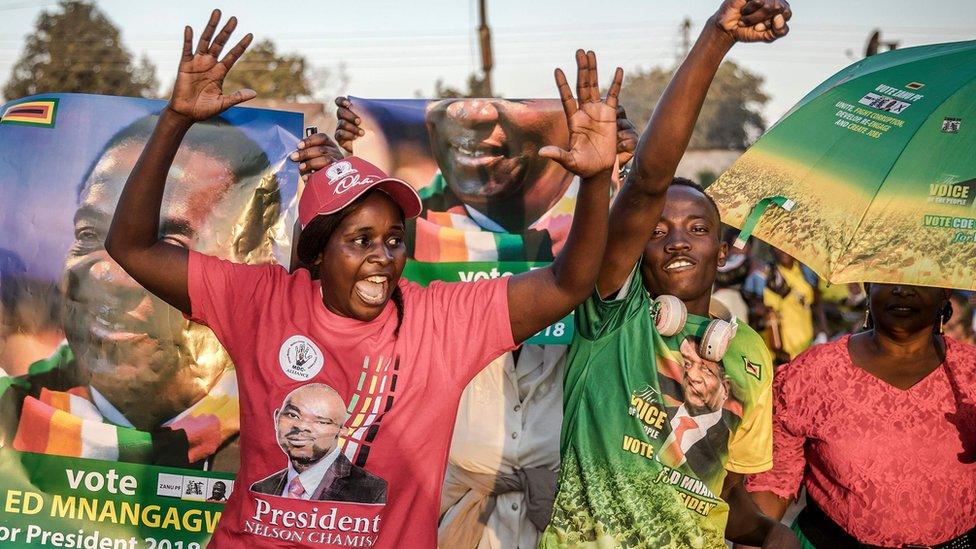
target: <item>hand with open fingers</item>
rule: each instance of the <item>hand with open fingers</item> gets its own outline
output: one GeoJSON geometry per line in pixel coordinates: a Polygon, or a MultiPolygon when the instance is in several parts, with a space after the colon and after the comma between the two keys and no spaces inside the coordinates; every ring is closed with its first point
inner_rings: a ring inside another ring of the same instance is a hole
{"type": "Polygon", "coordinates": [[[556,69],[555,78],[560,97],[567,119],[570,137],[568,150],[552,145],[541,147],[539,156],[555,160],[566,169],[584,179],[594,176],[601,172],[613,169],[617,153],[617,113],[618,99],[623,77],[623,70],[618,66],[605,100],[601,100],[597,74],[596,55],[591,51],[576,50],[577,72],[577,98],[574,97],[562,69],[556,69]]]}
{"type": "Polygon", "coordinates": [[[618,104],[617,109],[617,165],[623,168],[633,157],[639,137],[638,133],[632,122],[628,119],[623,105],[618,104]]]}
{"type": "Polygon", "coordinates": [[[214,33],[221,18],[221,12],[215,9],[201,35],[194,52],[192,47],[193,35],[192,27],[186,26],[184,30],[184,42],[177,75],[168,107],[171,111],[192,121],[201,121],[214,116],[233,106],[256,97],[256,92],[250,89],[241,89],[229,95],[224,95],[222,87],[224,78],[252,41],[253,37],[250,33],[246,35],[218,62],[218,58],[230,36],[237,26],[236,17],[231,17],[214,39],[214,33]]]}
{"type": "Polygon", "coordinates": [[[351,110],[352,104],[348,97],[341,96],[336,98],[335,102],[337,106],[337,117],[338,121],[336,130],[334,135],[337,143],[349,154],[353,154],[353,140],[366,134],[360,125],[363,120],[351,110]]]}
{"type": "Polygon", "coordinates": [[[786,35],[789,31],[788,22],[793,14],[789,4],[786,0],[724,0],[722,4],[713,17],[714,23],[736,41],[745,42],[771,42],[786,35]]]}
{"type": "Polygon", "coordinates": [[[307,137],[298,143],[298,149],[289,156],[290,160],[299,163],[299,169],[302,179],[307,181],[308,176],[315,171],[319,170],[344,157],[342,150],[327,134],[317,133],[307,137]]]}

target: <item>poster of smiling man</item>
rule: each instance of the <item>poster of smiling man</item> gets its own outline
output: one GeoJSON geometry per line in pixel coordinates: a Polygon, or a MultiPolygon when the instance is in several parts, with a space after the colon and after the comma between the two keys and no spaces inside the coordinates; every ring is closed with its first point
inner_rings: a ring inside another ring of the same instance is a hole
{"type": "MultiPolygon", "coordinates": [[[[153,128],[164,101],[90,95],[54,94],[18,100],[0,108],[0,290],[3,322],[0,339],[0,486],[7,495],[1,522],[22,527],[18,537],[2,540],[5,546],[40,544],[60,530],[82,537],[78,543],[99,543],[89,536],[205,544],[233,488],[233,475],[239,467],[237,388],[233,363],[208,328],[191,322],[136,283],[105,253],[104,242],[121,189],[153,128]]],[[[301,133],[302,115],[238,107],[215,119],[193,127],[173,163],[160,217],[160,234],[175,244],[237,262],[288,264],[298,176],[295,164],[285,160],[301,133]]]]}
{"type": "MultiPolygon", "coordinates": [[[[21,492],[16,503],[4,509],[3,518],[22,527],[13,547],[38,542],[58,528],[91,537],[96,523],[101,536],[205,543],[216,525],[222,505],[238,488],[261,494],[270,508],[301,506],[301,500],[330,501],[358,510],[386,503],[387,482],[363,469],[373,430],[368,415],[351,412],[328,386],[305,385],[286,395],[274,419],[283,456],[281,467],[248,487],[233,485],[239,463],[239,404],[233,364],[209,329],[191,322],[134,282],[105,252],[103,244],[120,191],[150,133],[163,101],[54,93],[5,104],[0,128],[2,233],[0,237],[0,286],[3,326],[0,336],[0,467],[7,489],[21,492]],[[39,530],[29,530],[34,510],[58,517],[39,530]]],[[[579,182],[555,163],[537,156],[540,146],[567,141],[566,119],[558,100],[355,100],[368,132],[356,152],[415,185],[424,202],[424,213],[407,227],[410,261],[404,276],[422,283],[434,280],[468,281],[505,276],[548,263],[559,252],[568,234],[579,182]]],[[[160,232],[173,243],[236,262],[290,264],[298,177],[296,164],[286,161],[301,135],[302,115],[235,107],[216,120],[193,126],[174,162],[163,203],[160,232]]],[[[567,343],[573,335],[570,317],[535,335],[533,343],[567,343]]],[[[295,349],[294,367],[303,367],[300,349],[295,349]]]]}
{"type": "MultiPolygon", "coordinates": [[[[364,136],[355,141],[356,154],[372,160],[383,170],[414,185],[423,200],[424,210],[419,218],[409,221],[407,242],[410,259],[405,276],[413,280],[474,280],[521,272],[550,262],[561,249],[570,228],[579,182],[557,163],[537,155],[544,145],[567,143],[569,134],[561,104],[556,99],[447,99],[381,100],[352,98],[352,110],[363,119],[364,136]]],[[[568,343],[572,336],[572,322],[567,318],[530,339],[530,343],[568,343]]]]}

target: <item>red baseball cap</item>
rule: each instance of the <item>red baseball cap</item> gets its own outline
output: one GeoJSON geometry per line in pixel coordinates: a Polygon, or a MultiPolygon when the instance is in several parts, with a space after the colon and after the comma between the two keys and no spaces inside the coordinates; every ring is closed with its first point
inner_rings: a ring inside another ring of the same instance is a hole
{"type": "Polygon", "coordinates": [[[354,201],[369,189],[376,188],[387,194],[400,206],[406,218],[416,218],[422,211],[421,201],[416,191],[407,183],[399,179],[392,178],[371,163],[354,156],[349,156],[313,173],[308,179],[299,202],[299,221],[303,230],[316,216],[336,213],[354,201]]]}

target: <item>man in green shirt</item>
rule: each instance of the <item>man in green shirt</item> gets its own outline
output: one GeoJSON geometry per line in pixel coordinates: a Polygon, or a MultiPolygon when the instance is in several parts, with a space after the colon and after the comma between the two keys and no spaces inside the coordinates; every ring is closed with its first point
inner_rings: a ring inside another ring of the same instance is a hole
{"type": "Polygon", "coordinates": [[[718,266],[724,262],[728,248],[721,242],[719,213],[715,205],[694,182],[672,178],[688,142],[710,82],[726,53],[736,41],[772,41],[786,34],[790,6],[781,0],[726,0],[714,15],[670,83],[638,145],[632,172],[613,205],[605,259],[596,293],[576,310],[577,331],[567,363],[561,443],[562,466],[552,521],[541,542],[541,547],[666,547],[725,548],[725,539],[766,547],[799,547],[790,529],[759,513],[741,487],[742,475],[766,470],[772,466],[771,356],[759,336],[742,323],[719,360],[707,360],[697,347],[711,322],[710,297],[718,266]],[[687,307],[687,320],[677,333],[665,338],[656,330],[652,296],[675,295],[687,307]]]}

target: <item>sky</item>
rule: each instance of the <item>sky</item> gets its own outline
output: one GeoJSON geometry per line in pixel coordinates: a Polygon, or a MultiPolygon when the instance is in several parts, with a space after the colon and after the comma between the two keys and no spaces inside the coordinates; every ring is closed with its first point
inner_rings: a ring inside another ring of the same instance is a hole
{"type": "MultiPolygon", "coordinates": [[[[280,51],[303,54],[317,72],[344,70],[349,82],[343,89],[328,89],[322,96],[340,91],[363,97],[384,98],[430,96],[438,79],[451,86],[463,87],[469,74],[481,68],[477,39],[477,0],[370,1],[334,2],[287,1],[105,0],[95,2],[121,30],[124,44],[137,55],[145,54],[156,66],[162,92],[171,85],[181,47],[183,25],[190,24],[199,33],[213,7],[221,8],[226,16],[236,15],[240,21],[236,37],[252,31],[257,39],[273,38],[280,51]]],[[[556,97],[552,68],[572,66],[575,48],[595,49],[599,57],[601,82],[608,82],[615,65],[628,70],[673,65],[682,51],[680,24],[687,16],[692,22],[692,42],[719,1],[593,0],[487,0],[494,52],[494,91],[506,97],[556,97]]],[[[791,4],[794,14],[790,35],[773,44],[737,44],[728,57],[766,80],[764,89],[771,98],[764,111],[768,122],[773,122],[819,82],[861,57],[869,34],[881,28],[883,40],[897,40],[900,47],[976,39],[976,2],[969,0],[918,2],[914,0],[797,0],[791,4]]],[[[41,12],[57,8],[56,1],[0,0],[0,82],[5,82],[41,12]]]]}

